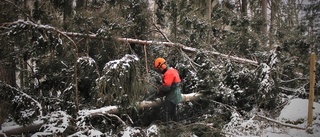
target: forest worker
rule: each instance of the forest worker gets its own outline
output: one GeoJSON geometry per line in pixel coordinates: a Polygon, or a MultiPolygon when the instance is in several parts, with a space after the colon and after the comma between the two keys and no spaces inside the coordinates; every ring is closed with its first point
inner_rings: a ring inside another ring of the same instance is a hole
{"type": "Polygon", "coordinates": [[[154,62],[154,65],[157,72],[162,74],[162,85],[159,87],[158,96],[161,97],[165,96],[164,107],[166,115],[166,121],[175,120],[177,120],[176,113],[176,108],[179,102],[180,103],[182,101],[181,88],[180,86],[181,80],[177,70],[173,68],[169,67],[164,58],[156,58],[154,62]]]}

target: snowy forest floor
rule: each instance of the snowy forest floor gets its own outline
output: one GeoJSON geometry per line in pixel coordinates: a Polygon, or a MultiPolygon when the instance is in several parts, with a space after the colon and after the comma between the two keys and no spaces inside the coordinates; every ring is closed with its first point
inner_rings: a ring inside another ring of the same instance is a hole
{"type": "Polygon", "coordinates": [[[320,137],[320,103],[314,103],[313,116],[313,123],[311,128],[308,128],[309,134],[305,128],[307,127],[308,103],[308,99],[303,99],[297,98],[291,100],[281,111],[279,116],[275,120],[282,123],[277,123],[267,120],[262,120],[256,121],[254,117],[248,120],[241,119],[235,116],[227,125],[231,127],[225,129],[225,133],[236,136],[248,136],[277,137],[320,137]],[[292,125],[295,127],[300,127],[303,129],[299,129],[290,127],[288,126],[292,125]]]}
{"type": "MultiPolygon", "coordinates": [[[[252,118],[246,119],[242,118],[238,113],[233,113],[232,116],[231,121],[225,125],[221,132],[219,130],[221,136],[244,137],[248,136],[253,137],[257,136],[258,137],[320,137],[320,104],[315,102],[314,104],[313,117],[313,123],[311,127],[306,130],[307,124],[308,104],[308,100],[306,99],[295,98],[290,101],[281,111],[279,116],[275,119],[270,119],[263,116],[261,111],[261,117],[256,114],[252,114],[252,118]],[[298,128],[292,128],[297,126],[298,128]],[[299,127],[302,129],[298,129],[299,127]]],[[[146,136],[165,136],[166,132],[163,132],[163,126],[167,126],[175,128],[177,128],[173,126],[180,126],[181,122],[178,124],[162,123],[160,124],[154,123],[147,127],[139,127],[125,126],[121,132],[116,134],[118,136],[127,137],[139,135],[146,136]]],[[[80,131],[67,136],[84,136],[84,134],[88,136],[115,136],[115,133],[103,133],[98,130],[93,128],[85,131],[80,131]]],[[[11,130],[18,127],[18,125],[12,122],[8,122],[1,125],[2,127],[0,132],[0,136],[7,131],[11,130]]],[[[47,132],[38,132],[32,135],[35,137],[40,136],[53,135],[51,133],[47,132]]],[[[182,136],[190,136],[195,137],[199,135],[197,135],[191,131],[192,132],[184,132],[179,135],[182,136]]],[[[210,123],[200,123],[199,123],[210,127],[210,123]]],[[[56,127],[52,127],[51,129],[60,130],[60,129],[56,127]]],[[[165,130],[169,128],[168,127],[165,128],[165,130]]]]}

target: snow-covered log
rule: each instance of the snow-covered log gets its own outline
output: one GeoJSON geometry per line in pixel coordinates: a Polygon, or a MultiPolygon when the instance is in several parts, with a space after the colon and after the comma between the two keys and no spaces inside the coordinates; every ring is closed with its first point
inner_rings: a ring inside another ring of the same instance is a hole
{"type": "MultiPolygon", "coordinates": [[[[96,116],[105,114],[109,113],[113,113],[114,114],[119,113],[119,108],[116,106],[107,106],[102,108],[91,110],[83,110],[79,111],[79,115],[95,117],[96,116]]],[[[137,104],[137,108],[142,109],[158,106],[162,104],[163,102],[163,100],[159,98],[156,99],[152,101],[146,101],[138,102],[137,104]]],[[[204,94],[200,93],[191,93],[189,94],[182,94],[182,102],[187,102],[197,100],[204,94]]]]}
{"type": "MultiPolygon", "coordinates": [[[[153,101],[143,101],[139,103],[138,104],[138,108],[142,109],[147,108],[158,106],[162,104],[163,102],[163,100],[162,100],[158,98],[159,99],[157,99],[153,101]]],[[[201,93],[192,93],[188,94],[182,94],[182,102],[187,102],[196,100],[200,98],[203,94],[201,93]]]]}
{"type": "MultiPolygon", "coordinates": [[[[7,136],[14,135],[16,135],[27,132],[37,130],[44,124],[44,121],[38,121],[34,123],[29,125],[23,126],[19,126],[17,125],[13,126],[9,126],[2,128],[1,132],[7,136]]],[[[0,136],[1,137],[1,133],[0,136]]]]}

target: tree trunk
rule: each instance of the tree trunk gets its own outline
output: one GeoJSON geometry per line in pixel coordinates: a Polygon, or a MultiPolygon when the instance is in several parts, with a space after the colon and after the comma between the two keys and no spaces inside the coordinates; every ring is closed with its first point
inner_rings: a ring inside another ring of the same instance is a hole
{"type": "Polygon", "coordinates": [[[210,34],[211,30],[211,16],[212,8],[212,4],[211,0],[206,0],[206,17],[207,15],[206,19],[207,17],[207,22],[209,26],[208,25],[208,29],[207,32],[208,30],[207,39],[207,44],[210,45],[211,41],[211,32],[210,34]]]}
{"type": "MultiPolygon", "coordinates": [[[[249,25],[245,24],[243,30],[242,42],[243,44],[241,45],[249,45],[248,38],[245,36],[249,36],[247,35],[248,33],[248,28],[247,26],[249,25]]],[[[243,18],[246,18],[247,16],[247,9],[248,11],[247,7],[247,3],[248,4],[247,0],[242,0],[241,9],[241,14],[243,18]]]]}
{"type": "MultiPolygon", "coordinates": [[[[262,32],[266,37],[267,33],[267,0],[262,0],[262,16],[264,23],[264,25],[262,27],[262,32]]],[[[263,40],[263,44],[265,47],[267,43],[266,40],[263,40]]]]}
{"type": "Polygon", "coordinates": [[[68,17],[72,14],[72,9],[73,11],[72,7],[72,3],[71,2],[73,1],[64,1],[63,10],[63,20],[64,30],[67,30],[68,28],[68,27],[67,23],[68,25],[67,21],[68,17]]]}
{"type": "Polygon", "coordinates": [[[271,13],[270,24],[269,36],[270,44],[269,42],[270,46],[272,46],[274,42],[273,41],[273,36],[272,38],[273,35],[275,25],[274,27],[275,16],[276,14],[275,15],[276,11],[276,3],[273,1],[271,1],[271,11],[270,15],[271,13]]]}
{"type": "Polygon", "coordinates": [[[14,45],[7,42],[8,41],[4,38],[0,40],[0,42],[4,45],[1,45],[3,50],[1,51],[0,52],[0,81],[9,85],[13,87],[17,86],[16,85],[15,68],[15,60],[11,57],[10,56],[10,52],[11,54],[14,50],[14,45]]]}
{"type": "MultiPolygon", "coordinates": [[[[98,109],[90,110],[85,114],[89,114],[87,115],[93,117],[95,116],[109,113],[111,114],[115,114],[119,113],[119,107],[117,106],[108,106],[106,107],[98,109]]],[[[145,101],[137,102],[137,104],[136,104],[138,109],[144,109],[152,107],[160,106],[163,102],[164,101],[158,98],[152,101],[145,101]]],[[[182,102],[188,102],[198,100],[204,94],[200,93],[191,93],[189,94],[182,94],[182,102]]],[[[82,111],[78,112],[81,113],[81,112],[82,111]]]]}
{"type": "Polygon", "coordinates": [[[211,0],[206,0],[206,15],[209,22],[211,19],[212,5],[212,4],[211,0]]]}
{"type": "MultiPolygon", "coordinates": [[[[16,86],[15,67],[15,59],[13,59],[12,55],[10,55],[14,50],[14,45],[9,42],[8,37],[5,36],[7,35],[1,35],[0,42],[0,81],[14,87],[16,86]]],[[[0,22],[1,24],[8,21],[17,19],[16,15],[17,16],[18,16],[15,11],[16,10],[14,6],[13,5],[13,1],[11,0],[12,1],[7,0],[9,1],[1,1],[0,4],[1,9],[1,13],[7,13],[5,14],[1,14],[0,22]]],[[[0,125],[2,124],[8,115],[8,110],[10,106],[9,100],[6,98],[5,93],[1,92],[0,93],[0,125]]],[[[3,33],[3,31],[0,32],[3,33]]]]}
{"type": "Polygon", "coordinates": [[[14,87],[16,86],[15,80],[16,82],[15,74],[15,70],[14,63],[12,63],[13,61],[7,66],[6,64],[5,66],[5,61],[0,59],[0,81],[1,81],[14,87]]]}
{"type": "MultiPolygon", "coordinates": [[[[1,51],[0,50],[1,55],[0,56],[0,81],[9,85],[13,87],[17,86],[16,85],[15,71],[15,67],[14,60],[12,59],[8,59],[8,54],[13,52],[13,46],[11,45],[7,45],[2,48],[5,50],[1,51]]],[[[7,117],[10,104],[8,99],[4,98],[5,96],[3,92],[0,92],[0,125],[2,124],[7,117]]],[[[6,43],[2,38],[1,43],[6,43]]]]}
{"type": "Polygon", "coordinates": [[[290,8],[287,8],[287,25],[291,27],[295,26],[294,25],[294,17],[295,15],[293,7],[294,9],[294,2],[296,2],[292,0],[288,0],[287,2],[287,6],[290,8]]]}
{"type": "Polygon", "coordinates": [[[241,12],[242,16],[247,16],[247,3],[248,5],[247,0],[242,0],[241,8],[241,12]]]}
{"type": "Polygon", "coordinates": [[[86,6],[86,0],[78,0],[76,4],[76,9],[79,10],[80,10],[86,6]]]}

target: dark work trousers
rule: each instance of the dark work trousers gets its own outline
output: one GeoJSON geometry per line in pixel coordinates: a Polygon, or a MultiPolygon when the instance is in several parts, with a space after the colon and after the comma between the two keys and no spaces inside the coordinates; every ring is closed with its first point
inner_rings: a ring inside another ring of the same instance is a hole
{"type": "Polygon", "coordinates": [[[170,101],[169,100],[165,100],[164,102],[165,116],[165,120],[166,122],[171,121],[177,121],[176,112],[176,105],[170,101]]]}

